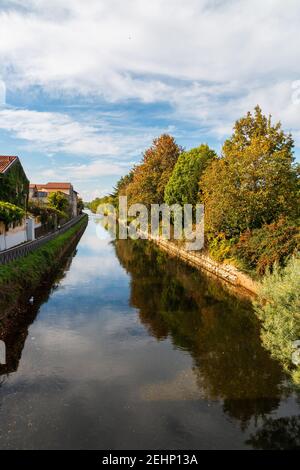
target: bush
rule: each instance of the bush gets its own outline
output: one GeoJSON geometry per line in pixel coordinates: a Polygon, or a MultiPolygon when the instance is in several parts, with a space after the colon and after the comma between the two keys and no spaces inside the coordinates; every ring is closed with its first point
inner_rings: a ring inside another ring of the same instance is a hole
{"type": "Polygon", "coordinates": [[[264,225],[262,228],[242,233],[237,244],[233,249],[233,255],[242,260],[250,270],[255,269],[258,274],[262,275],[268,270],[272,271],[272,266],[276,263],[283,268],[288,258],[299,250],[299,225],[282,217],[276,222],[264,225]]]}
{"type": "Polygon", "coordinates": [[[59,219],[63,219],[67,218],[67,214],[66,213],[59,210],[54,207],[44,204],[31,201],[30,201],[28,205],[28,212],[34,216],[36,217],[40,217],[41,222],[43,225],[50,224],[55,224],[55,216],[59,219]]]}
{"type": "Polygon", "coordinates": [[[231,259],[232,257],[232,247],[234,244],[235,240],[234,238],[230,239],[226,239],[225,234],[223,233],[219,233],[218,235],[211,237],[213,238],[208,239],[208,243],[209,253],[214,260],[221,262],[227,259],[231,259]]]}
{"type": "Polygon", "coordinates": [[[25,211],[21,208],[15,205],[8,202],[0,201],[0,221],[4,223],[6,229],[8,229],[10,225],[14,225],[13,226],[17,225],[21,223],[25,215],[25,211]]]}
{"type": "Polygon", "coordinates": [[[262,323],[262,331],[261,335],[264,346],[270,351],[272,356],[280,361],[283,365],[285,369],[291,371],[295,379],[300,377],[300,371],[299,367],[295,369],[292,363],[293,343],[295,340],[300,339],[300,292],[299,288],[300,274],[300,259],[299,255],[290,260],[285,268],[281,269],[276,264],[272,274],[267,274],[262,283],[258,301],[255,304],[255,310],[262,323]]]}

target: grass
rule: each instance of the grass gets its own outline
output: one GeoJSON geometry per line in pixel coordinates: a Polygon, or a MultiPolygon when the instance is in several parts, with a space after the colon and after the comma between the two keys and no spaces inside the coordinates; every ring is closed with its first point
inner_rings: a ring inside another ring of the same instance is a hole
{"type": "Polygon", "coordinates": [[[55,269],[59,263],[61,258],[72,241],[76,236],[78,232],[86,223],[86,217],[64,233],[60,235],[26,256],[6,265],[0,266],[0,313],[9,305],[13,306],[17,304],[21,296],[26,292],[33,292],[38,286],[41,281],[47,274],[55,269]]]}

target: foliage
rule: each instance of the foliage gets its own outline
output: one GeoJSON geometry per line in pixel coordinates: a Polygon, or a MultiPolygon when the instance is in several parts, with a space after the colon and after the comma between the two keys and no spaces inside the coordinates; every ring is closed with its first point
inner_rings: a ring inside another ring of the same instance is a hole
{"type": "Polygon", "coordinates": [[[97,211],[98,206],[104,204],[114,204],[114,200],[112,196],[105,196],[100,198],[101,197],[96,198],[92,201],[86,204],[86,207],[92,211],[94,213],[98,212],[97,211]]]}
{"type": "Polygon", "coordinates": [[[208,248],[209,246],[209,252],[213,259],[217,261],[222,262],[226,260],[232,259],[232,249],[236,240],[235,238],[229,239],[226,238],[224,233],[220,233],[215,236],[209,237],[208,248]]]}
{"type": "Polygon", "coordinates": [[[285,268],[281,269],[277,266],[274,269],[272,274],[267,274],[263,279],[258,301],[256,302],[255,307],[256,312],[262,323],[262,331],[261,335],[264,346],[271,352],[272,356],[279,360],[287,370],[292,369],[292,359],[293,347],[292,343],[296,340],[300,339],[300,292],[299,288],[300,278],[300,256],[295,256],[290,260],[285,268]]]}
{"type": "MultiPolygon", "coordinates": [[[[269,413],[278,407],[278,397],[283,375],[278,362],[271,359],[269,354],[261,345],[259,334],[259,322],[248,302],[230,293],[221,283],[200,272],[164,253],[153,244],[146,244],[140,240],[116,240],[114,244],[119,261],[130,275],[131,281],[130,303],[137,311],[141,322],[157,340],[168,338],[176,348],[189,352],[193,359],[193,377],[197,379],[199,395],[222,401],[224,412],[246,427],[250,420],[269,413]],[[275,400],[261,400],[256,397],[273,396],[275,400]]],[[[167,388],[173,396],[172,386],[167,388]]],[[[187,379],[185,374],[183,382],[187,379]]]]}
{"type": "Polygon", "coordinates": [[[271,118],[265,117],[257,105],[254,116],[249,112],[246,116],[235,123],[233,136],[224,143],[221,158],[213,162],[206,170],[201,179],[201,186],[203,190],[203,201],[205,205],[207,229],[212,232],[223,232],[230,237],[237,235],[246,230],[254,229],[278,219],[280,215],[295,216],[299,209],[297,189],[297,173],[293,163],[293,141],[291,135],[286,135],[281,129],[281,123],[272,125],[271,118]]]}
{"type": "Polygon", "coordinates": [[[69,209],[69,202],[66,196],[63,192],[59,191],[54,191],[56,192],[51,192],[48,196],[48,206],[53,208],[63,213],[66,213],[69,209]]]}
{"type": "Polygon", "coordinates": [[[87,222],[87,217],[85,217],[68,230],[29,254],[9,264],[1,266],[0,271],[0,312],[4,312],[7,305],[16,305],[20,296],[27,292],[31,292],[40,285],[41,280],[49,271],[54,269],[61,255],[66,248],[66,244],[70,241],[87,222]]]}
{"type": "Polygon", "coordinates": [[[77,211],[78,215],[82,214],[84,207],[85,206],[83,202],[82,198],[78,198],[77,205],[77,211]]]}
{"type": "Polygon", "coordinates": [[[0,222],[3,222],[7,231],[10,225],[14,226],[20,224],[24,218],[25,214],[25,211],[21,208],[15,205],[8,202],[0,201],[0,222]]]}
{"type": "Polygon", "coordinates": [[[278,221],[265,225],[259,229],[256,229],[242,233],[236,245],[233,250],[234,255],[243,260],[247,268],[256,270],[258,274],[263,274],[268,270],[272,271],[272,267],[276,262],[279,266],[283,267],[290,256],[296,253],[300,249],[299,224],[282,217],[278,221]]]}
{"type": "Polygon", "coordinates": [[[55,223],[55,218],[64,219],[66,216],[65,212],[63,212],[57,209],[56,208],[43,203],[36,202],[31,200],[28,204],[28,212],[34,216],[36,217],[40,217],[41,223],[44,224],[42,225],[55,223]]]}
{"type": "Polygon", "coordinates": [[[117,205],[118,201],[118,197],[121,196],[126,195],[128,185],[132,182],[134,177],[134,173],[132,169],[128,174],[120,178],[117,183],[111,196],[114,200],[114,204],[117,205]]]}
{"type": "Polygon", "coordinates": [[[8,202],[17,206],[25,209],[27,204],[29,189],[29,182],[19,161],[16,161],[4,174],[0,174],[0,200],[8,202]]]}
{"type": "Polygon", "coordinates": [[[176,163],[170,178],[165,189],[165,202],[170,205],[177,203],[181,205],[186,204],[196,205],[200,189],[199,186],[199,181],[202,174],[210,162],[216,157],[216,153],[210,149],[208,145],[203,144],[198,147],[181,153],[176,163]]]}
{"type": "Polygon", "coordinates": [[[130,203],[141,203],[148,206],[155,203],[161,204],[164,200],[164,191],[177,160],[182,151],[181,147],[177,145],[174,138],[168,134],[164,134],[154,140],[152,146],[146,150],[143,156],[142,163],[136,166],[133,170],[133,180],[129,184],[126,191],[130,203]]]}

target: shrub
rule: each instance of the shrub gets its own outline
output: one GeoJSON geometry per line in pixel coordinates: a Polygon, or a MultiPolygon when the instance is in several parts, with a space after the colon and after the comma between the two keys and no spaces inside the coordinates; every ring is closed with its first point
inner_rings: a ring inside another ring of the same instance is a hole
{"type": "Polygon", "coordinates": [[[248,269],[255,269],[258,274],[263,274],[268,270],[272,271],[272,266],[276,263],[280,266],[284,266],[288,258],[299,250],[299,225],[282,217],[276,222],[264,225],[262,228],[251,231],[247,231],[241,234],[238,242],[233,250],[233,254],[243,261],[248,269]]]}
{"type": "Polygon", "coordinates": [[[4,223],[6,229],[8,229],[10,225],[14,225],[13,226],[17,225],[21,223],[25,215],[25,211],[21,208],[15,205],[8,202],[0,201],[0,221],[4,223]]]}
{"type": "Polygon", "coordinates": [[[230,239],[226,239],[225,234],[223,233],[219,233],[219,234],[208,239],[208,246],[210,255],[216,260],[220,262],[225,261],[223,260],[228,259],[232,258],[232,247],[235,241],[235,239],[234,238],[230,239]]]}
{"type": "Polygon", "coordinates": [[[300,371],[299,367],[295,370],[292,364],[293,342],[300,338],[300,292],[299,288],[300,274],[300,257],[298,255],[290,259],[286,267],[281,269],[276,265],[272,273],[265,276],[262,282],[258,300],[255,304],[255,310],[262,323],[262,331],[261,335],[264,346],[270,351],[272,356],[279,360],[283,365],[285,369],[293,371],[293,376],[300,379],[300,371]]]}
{"type": "Polygon", "coordinates": [[[63,219],[67,217],[66,213],[59,210],[54,207],[44,204],[31,201],[30,201],[28,205],[28,210],[32,215],[36,217],[40,217],[41,222],[43,225],[48,224],[54,224],[56,216],[59,219],[63,219]]]}

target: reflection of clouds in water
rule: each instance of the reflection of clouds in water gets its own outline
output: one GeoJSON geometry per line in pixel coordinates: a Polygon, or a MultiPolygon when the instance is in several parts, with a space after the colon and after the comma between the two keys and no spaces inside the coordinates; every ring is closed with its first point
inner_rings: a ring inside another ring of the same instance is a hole
{"type": "MultiPolygon", "coordinates": [[[[121,267],[119,262],[114,253],[114,247],[110,244],[111,239],[107,231],[99,224],[99,230],[104,234],[102,239],[99,239],[96,234],[95,228],[95,224],[90,223],[80,242],[78,254],[73,260],[72,265],[72,269],[68,272],[66,278],[60,283],[64,288],[69,287],[90,284],[97,281],[98,278],[110,280],[120,279],[124,280],[129,278],[121,267]]],[[[99,289],[102,287],[99,283],[99,289]]]]}
{"type": "MultiPolygon", "coordinates": [[[[45,317],[45,321],[39,321],[31,327],[29,336],[25,346],[17,375],[10,377],[17,382],[25,380],[29,382],[39,380],[44,376],[55,377],[69,383],[85,380],[113,381],[117,377],[132,373],[134,369],[134,361],[128,361],[125,356],[120,355],[113,350],[114,336],[119,334],[120,337],[127,333],[127,341],[130,340],[128,331],[135,320],[135,314],[114,317],[112,329],[111,318],[115,312],[111,311],[106,316],[94,317],[90,320],[81,318],[80,322],[64,316],[60,320],[58,315],[54,318],[45,317]],[[51,322],[55,321],[55,327],[51,322]]],[[[137,342],[134,337],[135,350],[143,349],[146,338],[142,338],[137,342]]],[[[123,342],[124,350],[131,346],[123,342]]],[[[122,341],[118,349],[122,348],[122,341]]]]}
{"type": "Polygon", "coordinates": [[[147,385],[143,385],[140,389],[140,396],[143,401],[174,401],[197,400],[203,398],[201,391],[198,386],[194,373],[191,369],[181,370],[174,378],[169,380],[147,385]]]}
{"type": "Polygon", "coordinates": [[[80,248],[83,249],[88,249],[89,252],[93,252],[97,253],[102,251],[108,248],[108,241],[110,240],[109,236],[107,239],[101,239],[97,238],[96,232],[93,231],[92,233],[89,233],[85,235],[80,244],[80,248]]]}
{"type": "Polygon", "coordinates": [[[120,278],[125,277],[119,265],[118,261],[110,256],[93,257],[89,256],[82,256],[81,254],[80,258],[75,258],[72,264],[72,270],[69,271],[66,277],[61,284],[63,286],[77,286],[81,283],[92,282],[96,279],[100,277],[106,277],[112,279],[120,278]]]}

